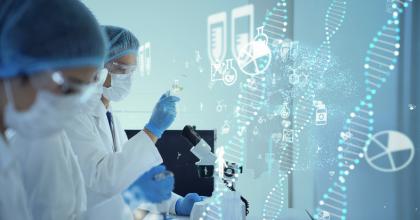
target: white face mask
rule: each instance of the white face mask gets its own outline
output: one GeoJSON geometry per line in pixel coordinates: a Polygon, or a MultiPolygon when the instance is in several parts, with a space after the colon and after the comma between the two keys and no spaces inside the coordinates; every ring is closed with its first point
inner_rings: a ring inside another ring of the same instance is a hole
{"type": "Polygon", "coordinates": [[[113,101],[120,101],[127,97],[129,95],[132,83],[132,77],[133,73],[123,74],[112,74],[111,72],[111,87],[108,88],[104,87],[103,90],[103,94],[108,100],[113,101]]]}
{"type": "Polygon", "coordinates": [[[10,81],[4,81],[5,90],[8,101],[5,110],[5,124],[19,134],[25,137],[32,138],[36,138],[45,137],[62,130],[65,125],[76,113],[80,111],[82,94],[60,96],[47,91],[39,90],[35,101],[28,111],[17,111],[15,107],[10,81]]]}
{"type": "Polygon", "coordinates": [[[84,105],[84,107],[83,109],[88,112],[91,112],[95,110],[99,103],[102,103],[101,100],[103,93],[103,85],[107,77],[108,73],[107,69],[103,68],[99,73],[99,78],[97,82],[93,85],[93,90],[90,97],[86,102],[84,105]]]}

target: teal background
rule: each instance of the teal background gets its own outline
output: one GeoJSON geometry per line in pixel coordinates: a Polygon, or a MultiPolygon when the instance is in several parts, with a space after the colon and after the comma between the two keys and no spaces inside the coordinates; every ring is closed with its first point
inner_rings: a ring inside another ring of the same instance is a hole
{"type": "MultiPolygon", "coordinates": [[[[152,47],[152,72],[150,76],[141,77],[137,74],[133,93],[126,101],[113,105],[126,129],[140,129],[147,122],[154,104],[162,93],[169,89],[174,80],[179,80],[184,89],[180,96],[182,100],[179,105],[179,115],[171,129],[180,129],[186,124],[194,124],[200,129],[220,129],[226,119],[231,118],[238,88],[238,84],[228,87],[219,82],[209,89],[210,69],[207,53],[207,17],[215,12],[226,11],[230,22],[229,14],[233,8],[253,2],[255,9],[255,27],[260,26],[266,11],[275,5],[275,0],[200,0],[165,1],[161,0],[145,1],[123,0],[116,1],[84,0],[97,17],[100,23],[125,27],[135,33],[142,43],[150,40],[152,47]],[[226,105],[226,109],[220,113],[216,111],[216,104],[221,101],[226,105]],[[200,64],[195,63],[195,50],[199,50],[202,60],[200,64]],[[199,66],[203,67],[203,73],[199,72],[199,66]],[[187,61],[190,68],[184,67],[187,61]],[[203,103],[203,112],[199,109],[203,103]]],[[[397,173],[382,173],[373,169],[363,161],[349,179],[349,219],[363,220],[361,219],[408,220],[420,219],[420,168],[418,151],[413,162],[407,169],[397,173]]],[[[375,131],[388,130],[399,130],[408,134],[413,140],[414,144],[418,144],[420,135],[418,109],[412,112],[408,110],[407,103],[419,103],[417,84],[419,80],[418,53],[419,7],[416,1],[415,8],[410,10],[405,19],[408,24],[403,33],[406,53],[400,57],[404,59],[397,74],[392,75],[375,99],[375,131]],[[418,23],[410,23],[411,19],[418,23]]],[[[369,42],[389,16],[385,11],[386,0],[354,0],[349,2],[346,18],[342,28],[334,38],[332,44],[332,52],[340,63],[341,68],[351,75],[351,79],[358,83],[363,84],[363,60],[369,42]]],[[[311,168],[299,170],[293,173],[293,179],[290,183],[287,203],[290,209],[284,212],[285,219],[308,219],[302,211],[306,209],[313,210],[329,181],[327,172],[336,168],[332,166],[323,168],[311,168]]],[[[289,2],[293,7],[290,33],[294,39],[308,46],[315,48],[320,45],[323,39],[324,16],[330,1],[324,0],[295,0],[289,2]]],[[[246,169],[239,182],[239,190],[250,200],[253,219],[259,219],[266,194],[276,178],[266,173],[255,179],[253,170],[246,169]]],[[[336,146],[329,142],[336,143],[345,115],[338,115],[329,119],[328,126],[326,130],[315,130],[311,133],[325,143],[325,149],[335,153],[336,146]]],[[[344,113],[349,113],[358,102],[362,93],[355,93],[353,98],[342,100],[334,104],[340,106],[344,113]]],[[[309,153],[303,157],[314,161],[314,156],[309,153]]],[[[228,44],[228,57],[233,57],[228,44]]],[[[244,80],[242,75],[238,81],[244,80]]],[[[312,141],[308,138],[308,145],[312,141]]]]}

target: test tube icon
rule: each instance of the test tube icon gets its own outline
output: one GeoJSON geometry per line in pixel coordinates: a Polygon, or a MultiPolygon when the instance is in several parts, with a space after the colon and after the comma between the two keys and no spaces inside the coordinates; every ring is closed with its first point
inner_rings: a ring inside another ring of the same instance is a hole
{"type": "Polygon", "coordinates": [[[232,11],[231,23],[232,27],[231,34],[231,45],[232,54],[234,55],[235,59],[239,59],[240,51],[243,49],[253,40],[254,34],[254,7],[251,3],[234,9],[232,11]]]}
{"type": "Polygon", "coordinates": [[[226,12],[221,12],[209,16],[207,21],[208,49],[208,55],[210,60],[212,64],[217,63],[221,63],[225,59],[227,51],[227,30],[226,32],[227,26],[226,22],[227,17],[226,12]]]}

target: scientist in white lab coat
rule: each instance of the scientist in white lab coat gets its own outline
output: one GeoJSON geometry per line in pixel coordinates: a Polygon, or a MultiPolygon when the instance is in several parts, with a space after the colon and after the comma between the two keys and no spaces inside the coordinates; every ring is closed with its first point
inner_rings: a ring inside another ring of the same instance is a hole
{"type": "MultiPolygon", "coordinates": [[[[143,198],[146,202],[159,203],[169,199],[173,202],[169,206],[174,214],[177,205],[180,211],[184,211],[191,200],[191,194],[186,200],[172,193],[174,181],[173,176],[168,176],[165,180],[157,181],[153,179],[154,175],[165,170],[161,167],[155,167],[163,162],[158,150],[156,149],[155,144],[165,130],[172,124],[176,116],[176,103],[180,98],[164,94],[155,107],[151,118],[146,125],[144,130],[129,140],[119,123],[112,115],[109,108],[109,100],[118,101],[126,97],[130,90],[132,76],[137,67],[137,54],[139,47],[138,41],[131,32],[118,27],[106,26],[104,30],[109,38],[110,46],[109,53],[105,65],[106,74],[108,73],[105,84],[98,85],[97,95],[90,100],[90,105],[84,112],[80,113],[66,129],[79,160],[85,178],[88,195],[88,208],[85,219],[96,219],[129,220],[133,219],[133,214],[122,198],[121,193],[140,177],[140,184],[143,198]]],[[[197,195],[198,199],[202,199],[197,195]]]]}
{"type": "MultiPolygon", "coordinates": [[[[21,6],[16,13],[9,14],[0,33],[0,59],[1,93],[2,131],[8,128],[16,132],[10,143],[10,148],[16,156],[18,164],[22,170],[22,183],[27,196],[28,212],[37,220],[76,220],[81,218],[81,214],[86,208],[86,195],[82,175],[68,139],[63,130],[64,123],[73,117],[75,109],[81,106],[96,78],[98,70],[103,64],[106,51],[105,39],[94,16],[80,1],[68,0],[12,0],[21,6]]],[[[4,202],[4,196],[15,192],[12,187],[20,187],[19,180],[15,177],[10,186],[0,189],[0,220],[27,219],[25,206],[16,201],[22,199],[17,191],[14,198],[4,202]]],[[[2,1],[0,8],[0,14],[5,12],[8,2],[2,1]]],[[[0,182],[5,181],[3,174],[8,174],[2,171],[0,182]]],[[[4,160],[0,162],[7,165],[8,161],[4,160]]],[[[13,168],[14,164],[5,168],[13,168]]],[[[7,151],[1,150],[0,155],[7,151]]]]}

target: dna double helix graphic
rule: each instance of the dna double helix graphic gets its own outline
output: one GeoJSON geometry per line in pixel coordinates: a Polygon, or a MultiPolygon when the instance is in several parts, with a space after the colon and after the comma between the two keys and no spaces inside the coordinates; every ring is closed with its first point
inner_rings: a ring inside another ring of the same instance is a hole
{"type": "Polygon", "coordinates": [[[372,100],[382,86],[393,71],[398,61],[400,45],[400,37],[399,18],[412,0],[407,0],[403,1],[397,0],[393,0],[392,5],[392,12],[391,16],[373,38],[367,50],[365,59],[364,70],[366,92],[365,96],[349,115],[345,122],[342,133],[347,134],[341,136],[338,142],[338,170],[338,174],[319,202],[316,212],[315,219],[325,219],[329,216],[330,219],[335,219],[346,220],[348,212],[346,190],[347,192],[346,180],[359,163],[364,156],[364,151],[372,134],[374,119],[374,113],[372,100]]]}
{"type": "Polygon", "coordinates": [[[267,13],[265,18],[263,22],[264,30],[265,33],[267,33],[269,40],[270,45],[272,46],[276,46],[276,44],[279,40],[281,41],[285,39],[286,39],[287,35],[288,27],[288,19],[287,0],[280,0],[282,1],[278,1],[276,5],[267,13]]]}
{"type": "Polygon", "coordinates": [[[345,17],[346,11],[346,1],[342,0],[333,0],[329,6],[325,16],[325,39],[317,50],[315,55],[318,59],[309,69],[312,74],[309,75],[309,84],[303,91],[294,101],[292,114],[293,114],[294,139],[292,144],[287,144],[283,143],[278,146],[281,150],[278,156],[278,162],[280,167],[278,175],[278,181],[271,189],[271,190],[266,197],[263,210],[263,219],[278,219],[284,207],[285,199],[285,183],[292,171],[296,168],[296,164],[299,163],[299,159],[300,151],[304,150],[299,138],[306,127],[311,124],[315,108],[313,104],[315,96],[316,85],[322,80],[322,73],[327,70],[328,65],[331,59],[331,39],[341,27],[345,17]]]}
{"type": "MultiPolygon", "coordinates": [[[[233,136],[224,147],[225,151],[225,159],[228,161],[232,161],[239,162],[239,164],[244,164],[245,160],[244,150],[246,137],[249,125],[256,119],[262,107],[263,107],[266,96],[266,78],[263,73],[249,78],[244,82],[240,83],[240,87],[234,114],[235,119],[233,127],[233,136]]],[[[264,20],[264,31],[268,38],[268,45],[270,46],[279,40],[285,38],[288,24],[287,21],[287,4],[286,0],[280,0],[273,9],[269,12],[269,19],[264,20]]],[[[215,197],[211,203],[202,214],[202,219],[223,219],[221,212],[221,203],[220,198],[226,190],[226,187],[218,182],[217,181],[214,193],[215,197]]]]}

